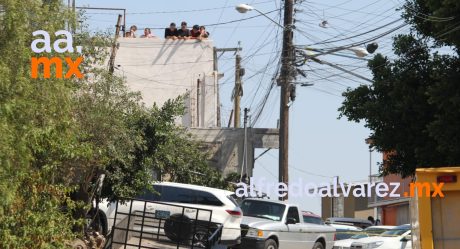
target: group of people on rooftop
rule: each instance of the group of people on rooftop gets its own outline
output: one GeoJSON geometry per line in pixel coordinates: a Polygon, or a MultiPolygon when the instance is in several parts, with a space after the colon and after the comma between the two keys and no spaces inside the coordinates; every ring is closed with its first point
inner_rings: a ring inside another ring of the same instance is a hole
{"type": "Polygon", "coordinates": [[[177,29],[175,23],[171,23],[169,27],[165,29],[165,33],[164,37],[167,39],[205,39],[209,37],[209,32],[207,32],[204,26],[194,25],[191,30],[188,29],[186,21],[182,21],[181,24],[181,28],[177,29]]]}
{"type": "MultiPolygon", "coordinates": [[[[136,34],[137,28],[137,26],[136,25],[132,25],[129,31],[126,31],[124,37],[131,38],[137,38],[136,34]]],[[[144,34],[139,37],[141,38],[153,38],[157,37],[153,35],[150,28],[145,28],[144,30],[144,34]]]]}
{"type": "MultiPolygon", "coordinates": [[[[177,30],[175,22],[171,23],[169,27],[165,29],[164,38],[167,39],[174,39],[172,40],[181,39],[194,39],[201,40],[209,38],[209,32],[207,32],[204,26],[194,25],[192,29],[188,29],[187,23],[182,20],[180,29],[177,30]]],[[[136,38],[137,26],[134,25],[130,27],[130,30],[125,33],[125,37],[136,38]]],[[[144,34],[139,37],[143,38],[152,38],[156,37],[152,33],[150,28],[144,28],[144,34]]]]}

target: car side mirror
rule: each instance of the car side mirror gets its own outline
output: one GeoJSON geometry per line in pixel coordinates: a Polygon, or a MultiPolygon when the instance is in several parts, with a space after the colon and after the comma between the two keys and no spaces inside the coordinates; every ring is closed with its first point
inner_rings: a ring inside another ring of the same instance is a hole
{"type": "Polygon", "coordinates": [[[295,219],[296,218],[287,218],[286,223],[286,225],[292,224],[296,224],[297,223],[295,219]]]}
{"type": "Polygon", "coordinates": [[[404,242],[411,241],[412,237],[411,239],[411,235],[407,235],[405,236],[399,241],[404,242]]]}

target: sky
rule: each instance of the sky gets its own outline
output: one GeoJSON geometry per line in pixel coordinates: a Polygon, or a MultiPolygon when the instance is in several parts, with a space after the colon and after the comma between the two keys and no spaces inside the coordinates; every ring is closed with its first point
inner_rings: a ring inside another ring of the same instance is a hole
{"type": "MultiPolygon", "coordinates": [[[[129,1],[115,0],[76,0],[76,6],[115,8],[123,8],[127,10],[126,26],[136,25],[141,33],[144,27],[152,28],[154,34],[162,38],[164,29],[171,21],[179,25],[181,21],[187,21],[190,26],[197,24],[206,26],[217,48],[237,47],[239,41],[242,48],[242,64],[246,72],[242,82],[244,91],[241,108],[249,108],[253,127],[276,128],[279,114],[279,86],[270,87],[278,64],[281,47],[282,32],[278,26],[266,18],[253,11],[243,14],[237,12],[234,7],[242,2],[238,0],[199,0],[193,1],[177,0],[161,1],[133,0],[129,1]]],[[[370,152],[365,140],[371,133],[363,123],[348,122],[346,118],[338,119],[339,115],[338,109],[344,99],[340,94],[347,89],[370,83],[366,81],[328,66],[309,61],[302,67],[307,77],[299,77],[296,82],[314,84],[313,86],[297,87],[297,97],[290,107],[289,162],[289,175],[291,182],[300,179],[304,182],[327,183],[332,181],[332,177],[337,176],[344,182],[353,182],[366,180],[369,174],[370,152]]],[[[403,25],[398,9],[402,6],[403,0],[315,0],[303,1],[297,0],[295,18],[294,44],[300,48],[329,49],[352,44],[362,47],[374,41],[380,45],[377,51],[393,59],[391,50],[392,36],[399,33],[409,32],[409,27],[403,25]],[[319,26],[323,22],[327,22],[326,28],[319,26]]],[[[220,90],[223,126],[227,124],[232,107],[231,96],[234,82],[234,53],[226,53],[219,57],[219,71],[225,75],[220,81],[220,90]]],[[[317,57],[368,78],[373,78],[366,66],[366,58],[360,60],[350,51],[345,50],[336,53],[344,56],[328,55],[317,57]]],[[[267,181],[278,182],[278,150],[271,150],[256,160],[253,176],[264,177],[267,181]]],[[[113,33],[119,11],[86,10],[86,22],[92,30],[108,30],[113,33]]],[[[281,24],[281,0],[246,0],[245,1],[281,24]]],[[[303,198],[290,198],[289,202],[299,204],[303,210],[309,210],[321,214],[320,198],[305,197],[303,198]]],[[[377,173],[382,154],[372,151],[372,174],[377,173]]],[[[257,150],[255,155],[260,154],[264,150],[257,150]]]]}

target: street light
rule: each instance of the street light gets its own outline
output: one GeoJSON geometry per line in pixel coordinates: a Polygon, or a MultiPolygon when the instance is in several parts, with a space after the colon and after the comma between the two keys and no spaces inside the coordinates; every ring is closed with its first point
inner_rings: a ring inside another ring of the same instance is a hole
{"type": "Polygon", "coordinates": [[[366,48],[356,47],[352,47],[347,49],[353,52],[359,57],[364,57],[375,52],[377,50],[378,46],[379,45],[375,42],[374,42],[367,45],[366,48]]]}
{"type": "Polygon", "coordinates": [[[285,27],[281,25],[277,22],[268,16],[264,13],[249,5],[245,4],[240,4],[235,7],[238,12],[243,14],[249,11],[255,10],[257,12],[267,18],[278,26],[283,29],[285,29],[285,27]]]}
{"type": "Polygon", "coordinates": [[[374,140],[371,138],[366,138],[365,141],[365,143],[369,145],[369,183],[373,182],[372,181],[372,156],[374,140]]]}
{"type": "Polygon", "coordinates": [[[315,54],[311,53],[312,54],[307,54],[308,56],[315,57],[322,55],[333,54],[340,51],[344,50],[348,50],[355,53],[356,56],[360,58],[366,57],[367,55],[372,54],[377,50],[378,46],[377,42],[373,42],[364,47],[356,47],[358,46],[348,47],[346,46],[334,48],[330,50],[324,50],[307,47],[302,48],[305,49],[303,50],[310,51],[319,52],[319,54],[315,54]]]}
{"type": "MultiPolygon", "coordinates": [[[[317,63],[327,65],[331,67],[339,70],[346,73],[367,81],[373,83],[373,80],[365,77],[352,71],[346,69],[334,64],[317,58],[319,55],[334,54],[329,51],[324,52],[323,50],[316,49],[306,47],[308,48],[303,48],[307,51],[296,50],[296,51],[301,58],[295,61],[295,65],[298,67],[302,66],[309,60],[313,61],[317,63]],[[321,52],[317,54],[312,53],[310,51],[321,52]]],[[[362,55],[364,56],[370,53],[372,50],[366,50],[362,48],[353,47],[351,50],[350,47],[343,47],[339,49],[334,49],[335,52],[343,50],[349,50],[354,52],[358,57],[362,55]]],[[[377,46],[376,44],[375,42],[375,46],[377,46]]]]}
{"type": "Polygon", "coordinates": [[[255,9],[251,6],[246,4],[240,4],[236,6],[236,10],[240,13],[246,13],[248,11],[253,10],[255,9]]]}
{"type": "Polygon", "coordinates": [[[361,58],[366,56],[370,54],[369,53],[365,48],[357,47],[352,47],[347,49],[355,53],[356,56],[361,57],[361,58]]]}

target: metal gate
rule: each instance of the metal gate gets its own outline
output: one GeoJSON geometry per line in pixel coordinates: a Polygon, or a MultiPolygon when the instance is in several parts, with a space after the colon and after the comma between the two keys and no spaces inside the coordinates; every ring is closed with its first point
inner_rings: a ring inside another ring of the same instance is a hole
{"type": "Polygon", "coordinates": [[[105,249],[124,249],[143,248],[147,249],[192,248],[203,248],[210,249],[220,241],[223,226],[212,222],[212,210],[203,209],[175,204],[135,199],[129,199],[124,204],[116,203],[114,222],[109,240],[106,245],[105,249]]]}

